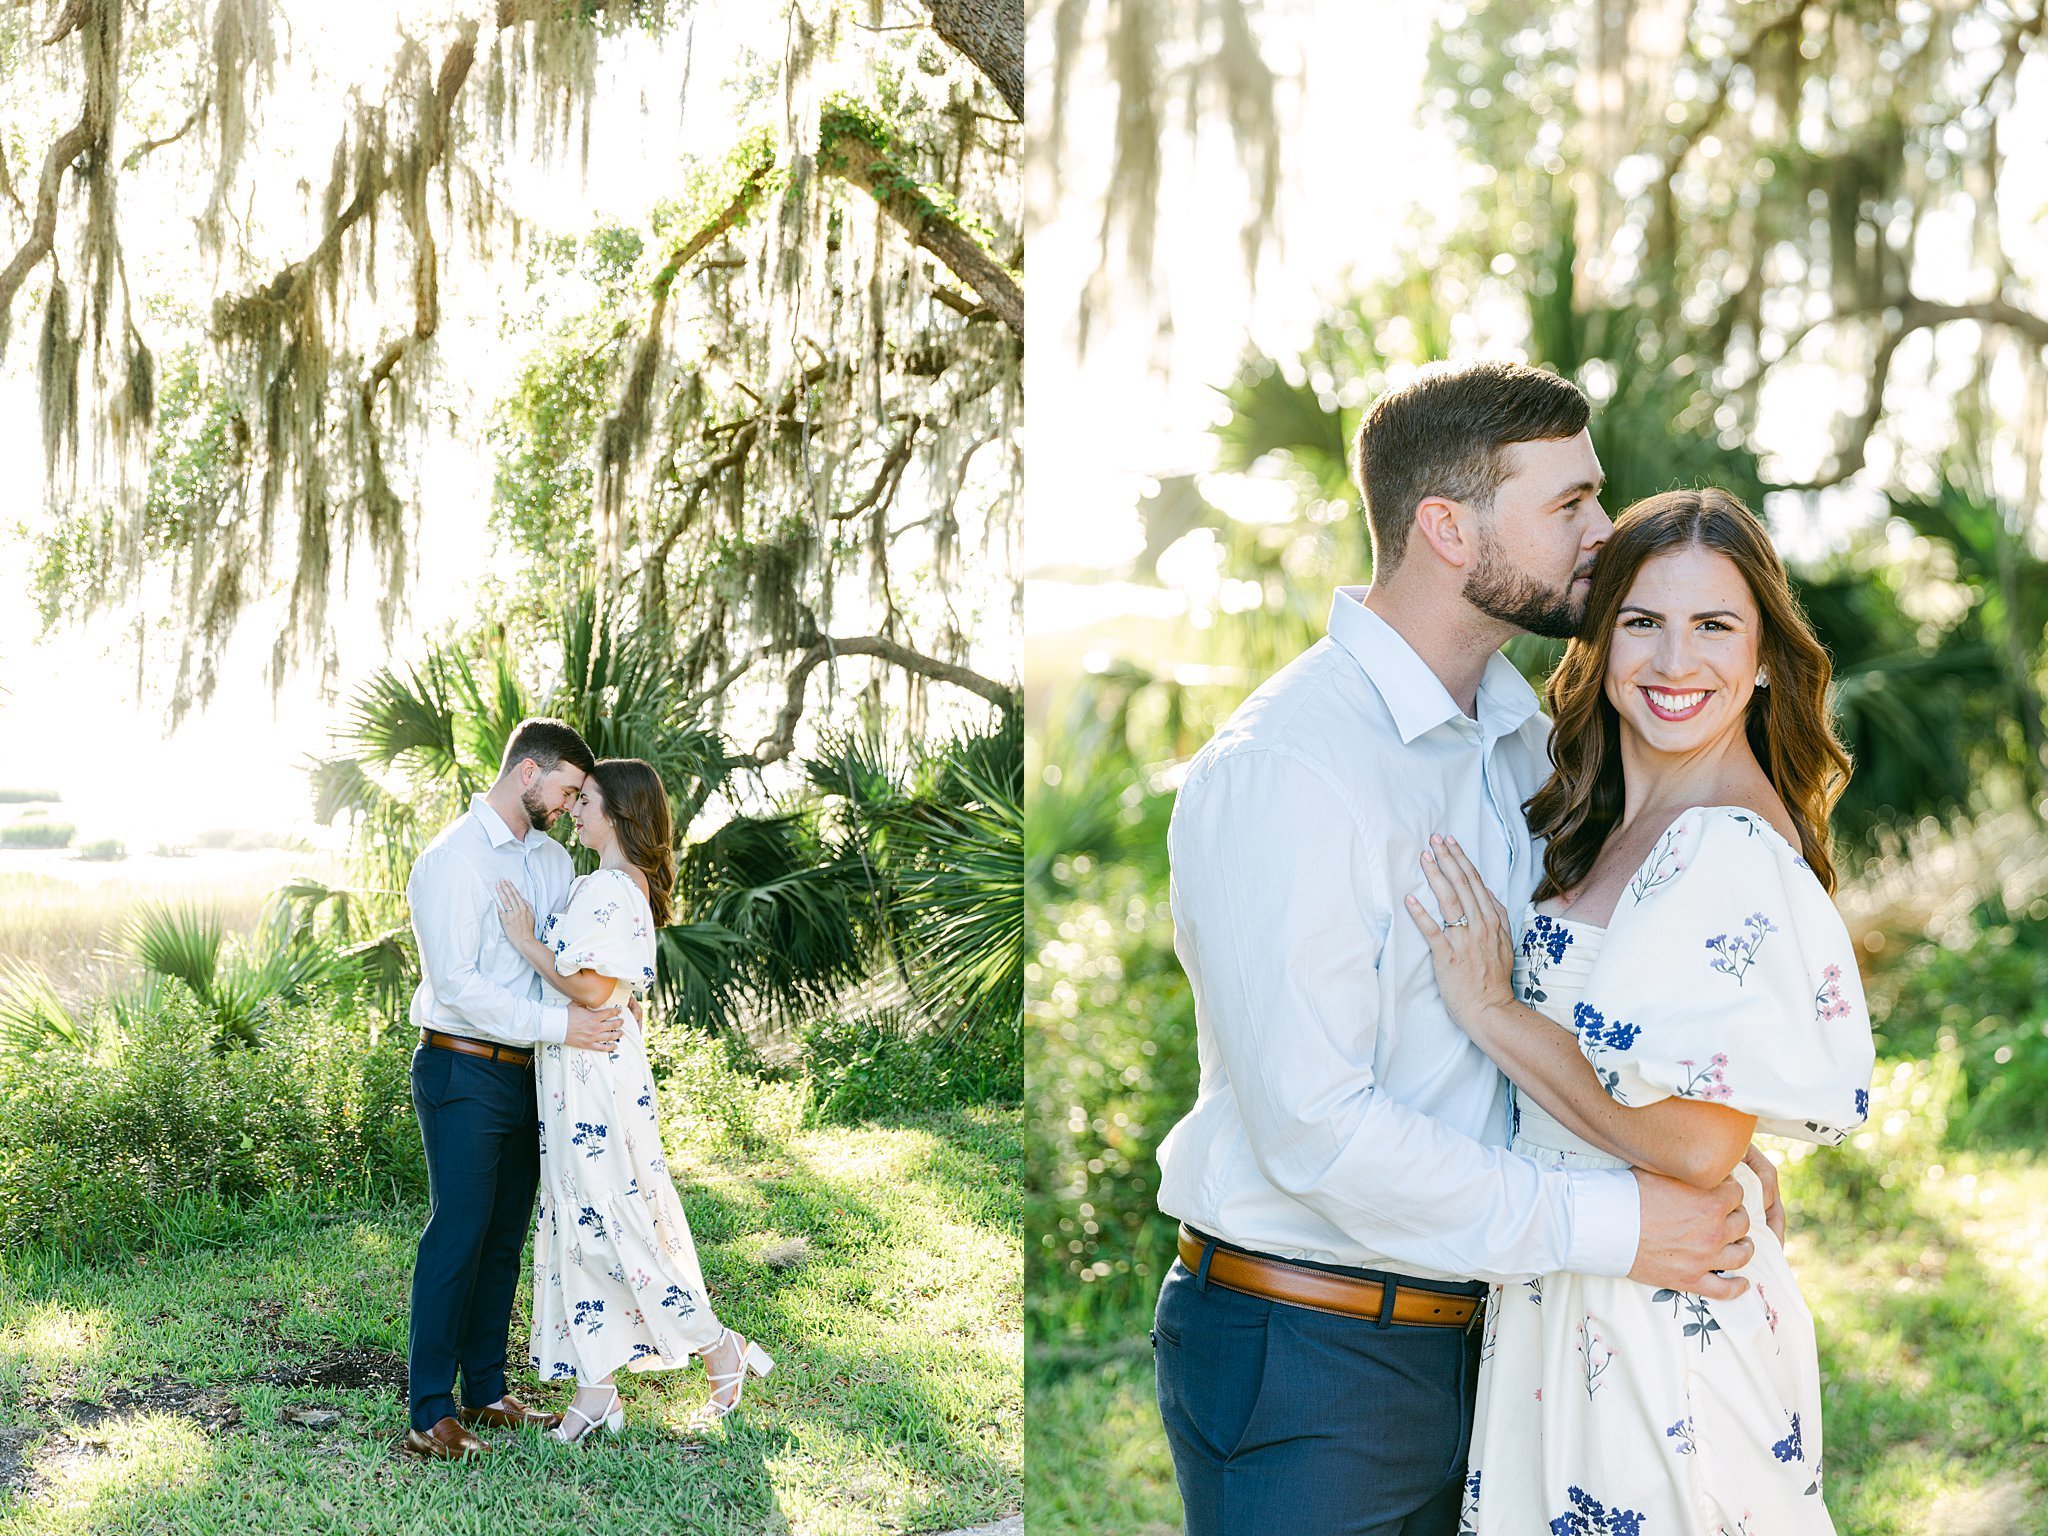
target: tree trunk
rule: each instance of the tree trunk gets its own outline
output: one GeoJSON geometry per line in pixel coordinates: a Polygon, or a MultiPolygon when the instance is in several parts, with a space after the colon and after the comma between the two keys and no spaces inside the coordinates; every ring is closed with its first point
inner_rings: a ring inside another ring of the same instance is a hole
{"type": "Polygon", "coordinates": [[[993,85],[1014,114],[1023,115],[1024,18],[1022,0],[924,0],[932,15],[934,28],[943,40],[967,57],[993,85]]]}

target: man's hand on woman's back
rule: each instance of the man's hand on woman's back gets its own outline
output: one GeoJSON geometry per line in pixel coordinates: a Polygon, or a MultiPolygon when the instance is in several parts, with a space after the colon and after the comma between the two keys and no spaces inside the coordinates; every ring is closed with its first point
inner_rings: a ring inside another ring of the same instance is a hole
{"type": "Polygon", "coordinates": [[[1754,1252],[1742,1187],[1732,1176],[1714,1189],[1703,1191],[1676,1180],[1639,1169],[1635,1171],[1642,1219],[1636,1259],[1628,1277],[1640,1283],[1721,1300],[1732,1299],[1747,1290],[1749,1282],[1731,1273],[1747,1264],[1754,1252]]]}
{"type": "Polygon", "coordinates": [[[574,1048],[607,1051],[616,1045],[623,1031],[622,1010],[615,1005],[592,1007],[572,1003],[568,1009],[567,1031],[564,1043],[574,1048]]]}

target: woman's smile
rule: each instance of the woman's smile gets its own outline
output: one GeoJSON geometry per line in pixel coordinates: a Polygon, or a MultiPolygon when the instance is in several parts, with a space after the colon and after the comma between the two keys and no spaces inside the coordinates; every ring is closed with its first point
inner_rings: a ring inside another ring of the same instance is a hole
{"type": "Polygon", "coordinates": [[[1683,692],[1639,685],[1639,689],[1654,717],[1667,721],[1681,721],[1693,718],[1704,708],[1715,690],[1696,689],[1683,692]]]}

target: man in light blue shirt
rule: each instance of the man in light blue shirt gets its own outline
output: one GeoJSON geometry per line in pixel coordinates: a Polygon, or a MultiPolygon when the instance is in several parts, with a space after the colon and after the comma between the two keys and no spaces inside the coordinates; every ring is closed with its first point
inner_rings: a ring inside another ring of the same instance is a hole
{"type": "Polygon", "coordinates": [[[543,1003],[542,979],[508,941],[498,914],[497,882],[515,883],[541,920],[563,904],[573,872],[569,854],[546,830],[576,799],[595,760],[580,735],[559,720],[522,721],[507,743],[498,780],[416,860],[406,891],[423,972],[410,1009],[421,1038],[412,1060],[412,1092],[429,1174],[430,1216],[419,1246],[410,1294],[408,1455],[461,1460],[486,1450],[473,1425],[552,1424],[556,1416],[531,1411],[507,1392],[505,1376],[511,1307],[539,1180],[538,1114],[531,1059],[539,1042],[609,1051],[623,1028],[617,1009],[543,1003]],[[462,1404],[453,1395],[458,1371],[462,1379],[462,1404]]]}
{"type": "Polygon", "coordinates": [[[1646,1172],[1548,1169],[1508,1151],[1506,1080],[1444,1011],[1424,937],[1402,908],[1408,893],[1435,909],[1418,861],[1431,833],[1453,834],[1512,912],[1535,891],[1541,867],[1520,807],[1546,777],[1548,721],[1500,647],[1518,632],[1570,637],[1582,617],[1594,557],[1610,531],[1583,395],[1555,374],[1498,363],[1433,369],[1377,401],[1360,428],[1358,458],[1373,542],[1374,585],[1337,591],[1326,636],[1255,691],[1192,762],[1168,834],[1177,949],[1194,994],[1201,1070],[1197,1103],[1161,1144],[1160,1208],[1182,1221],[1181,1256],[1161,1290],[1155,1333],[1159,1396],[1192,1536],[1272,1530],[1299,1536],[1449,1536],[1456,1531],[1477,1372],[1481,1283],[1573,1269],[1718,1296],[1742,1285],[1710,1273],[1748,1260],[1738,1185],[1705,1193],[1646,1172]]]}

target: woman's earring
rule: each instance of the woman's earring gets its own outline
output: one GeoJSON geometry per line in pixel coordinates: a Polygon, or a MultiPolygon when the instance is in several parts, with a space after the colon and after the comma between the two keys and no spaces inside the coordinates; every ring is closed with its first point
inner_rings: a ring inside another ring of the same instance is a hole
{"type": "Polygon", "coordinates": [[[1760,666],[1755,678],[1755,687],[1767,690],[1769,686],[1769,679],[1767,669],[1760,666]]]}

